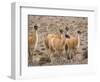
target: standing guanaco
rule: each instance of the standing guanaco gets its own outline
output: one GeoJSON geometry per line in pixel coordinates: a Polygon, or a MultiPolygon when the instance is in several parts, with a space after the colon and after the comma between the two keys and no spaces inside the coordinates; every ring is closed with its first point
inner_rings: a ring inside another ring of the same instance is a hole
{"type": "Polygon", "coordinates": [[[50,53],[48,54],[51,60],[51,56],[55,54],[53,53],[55,52],[60,55],[60,54],[64,49],[65,43],[65,39],[63,33],[63,32],[60,28],[60,34],[48,34],[46,38],[45,39],[45,45],[47,49],[47,51],[48,49],[50,53]]]}
{"type": "Polygon", "coordinates": [[[75,51],[80,47],[80,36],[81,32],[79,31],[77,31],[77,33],[75,37],[73,36],[71,36],[67,34],[65,35],[66,39],[65,43],[66,41],[65,46],[68,46],[68,49],[65,48],[66,51],[68,56],[68,59],[71,59],[73,55],[74,53],[75,55],[75,51]]]}
{"type": "Polygon", "coordinates": [[[38,26],[36,25],[34,25],[34,32],[33,30],[30,34],[29,32],[28,39],[28,49],[29,55],[32,55],[34,50],[36,49],[38,41],[38,35],[37,30],[38,32],[38,26]]]}

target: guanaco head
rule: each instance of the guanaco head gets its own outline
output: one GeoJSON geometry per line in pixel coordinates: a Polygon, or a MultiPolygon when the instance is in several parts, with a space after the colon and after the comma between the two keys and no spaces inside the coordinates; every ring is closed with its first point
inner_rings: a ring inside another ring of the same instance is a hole
{"type": "Polygon", "coordinates": [[[70,38],[70,34],[69,36],[68,33],[69,29],[66,25],[65,30],[66,30],[65,33],[65,38],[70,38]]]}
{"type": "Polygon", "coordinates": [[[81,34],[81,31],[77,31],[78,34],[81,34]]]}
{"type": "Polygon", "coordinates": [[[36,25],[34,25],[34,29],[37,30],[38,30],[38,26],[36,25]]]}
{"type": "Polygon", "coordinates": [[[69,38],[71,37],[67,34],[65,34],[65,38],[69,38]]]}
{"type": "Polygon", "coordinates": [[[63,30],[61,29],[59,29],[59,31],[62,35],[63,34],[63,30]]]}
{"type": "Polygon", "coordinates": [[[67,31],[70,29],[66,26],[65,29],[67,31]]]}

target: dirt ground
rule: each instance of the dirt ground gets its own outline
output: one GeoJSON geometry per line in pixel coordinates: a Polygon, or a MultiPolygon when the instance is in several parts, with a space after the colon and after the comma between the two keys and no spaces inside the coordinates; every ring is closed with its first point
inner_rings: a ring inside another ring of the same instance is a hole
{"type": "Polygon", "coordinates": [[[28,33],[32,32],[32,30],[35,24],[37,24],[39,26],[38,31],[38,44],[35,51],[33,51],[33,53],[30,57],[28,54],[28,66],[39,66],[56,65],[65,65],[82,64],[88,64],[88,18],[86,17],[65,16],[40,16],[32,15],[28,15],[28,33]],[[67,56],[67,54],[61,54],[59,57],[54,55],[53,57],[52,55],[52,63],[51,60],[48,56],[48,53],[46,48],[44,44],[44,38],[48,35],[46,34],[53,33],[58,33],[60,28],[61,29],[65,30],[63,31],[66,32],[66,31],[65,27],[66,28],[70,29],[68,31],[70,35],[74,36],[76,31],[79,30],[81,31],[80,38],[80,47],[77,51],[77,52],[73,57],[72,59],[68,59],[67,56]]]}

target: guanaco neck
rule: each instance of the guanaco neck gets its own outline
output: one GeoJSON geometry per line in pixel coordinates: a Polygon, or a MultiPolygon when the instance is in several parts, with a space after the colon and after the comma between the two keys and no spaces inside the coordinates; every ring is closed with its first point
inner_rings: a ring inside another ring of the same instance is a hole
{"type": "Polygon", "coordinates": [[[60,35],[61,39],[65,38],[64,37],[64,34],[62,32],[60,35]]]}
{"type": "Polygon", "coordinates": [[[38,42],[38,33],[36,29],[35,33],[35,37],[36,41],[35,45],[34,50],[36,50],[38,42]]]}
{"type": "Polygon", "coordinates": [[[65,39],[66,39],[63,33],[61,34],[61,38],[64,44],[65,44],[65,39]]]}
{"type": "Polygon", "coordinates": [[[78,49],[80,46],[80,35],[77,33],[78,44],[77,47],[78,49]]]}

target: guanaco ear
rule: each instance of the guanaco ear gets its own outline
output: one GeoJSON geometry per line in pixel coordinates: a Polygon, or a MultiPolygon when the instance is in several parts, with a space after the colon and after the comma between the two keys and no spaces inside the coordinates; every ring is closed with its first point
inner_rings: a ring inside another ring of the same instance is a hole
{"type": "Polygon", "coordinates": [[[63,33],[63,30],[61,29],[58,30],[60,31],[58,32],[63,33]]]}
{"type": "Polygon", "coordinates": [[[34,29],[37,30],[38,28],[38,26],[36,25],[34,25],[34,29]]]}

